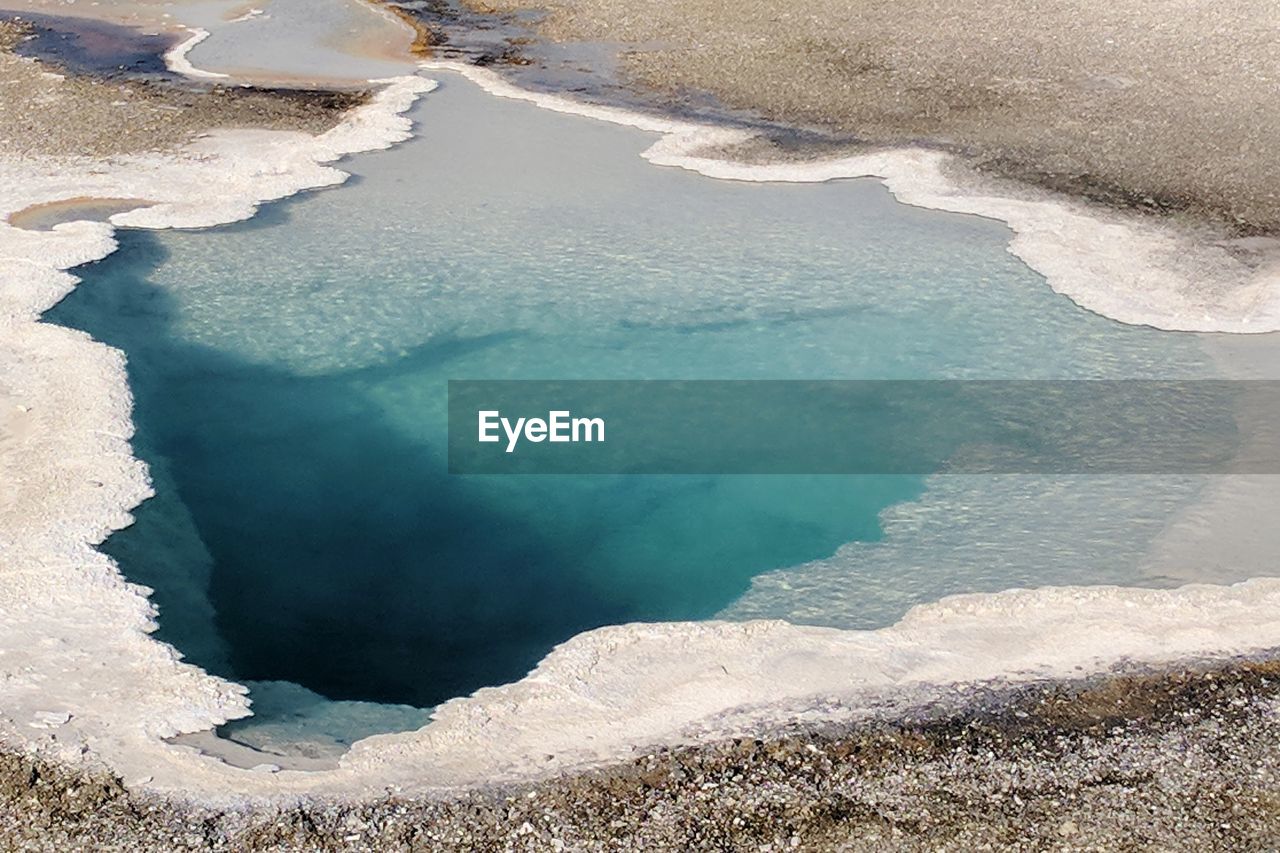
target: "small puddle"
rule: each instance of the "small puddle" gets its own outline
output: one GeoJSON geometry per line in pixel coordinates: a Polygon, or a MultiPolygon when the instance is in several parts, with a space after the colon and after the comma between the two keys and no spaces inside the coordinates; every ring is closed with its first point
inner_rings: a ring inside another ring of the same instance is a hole
{"type": "Polygon", "coordinates": [[[10,225],[26,230],[48,231],[60,224],[76,221],[107,221],[116,214],[154,205],[155,201],[133,198],[77,197],[63,200],[33,205],[10,214],[7,220],[10,225]]]}
{"type": "Polygon", "coordinates": [[[163,55],[186,35],[182,33],[149,33],[127,26],[84,18],[24,13],[11,17],[33,25],[34,33],[18,45],[16,51],[19,55],[53,61],[70,73],[110,77],[123,75],[175,79],[183,79],[168,70],[163,55]]]}

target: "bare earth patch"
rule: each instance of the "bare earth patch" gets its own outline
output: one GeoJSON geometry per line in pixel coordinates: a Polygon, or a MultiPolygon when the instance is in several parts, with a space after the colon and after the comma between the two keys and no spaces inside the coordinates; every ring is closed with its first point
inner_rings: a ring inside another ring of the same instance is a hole
{"type": "Polygon", "coordinates": [[[874,144],[933,143],[966,153],[980,169],[1113,204],[1183,212],[1250,232],[1280,228],[1280,176],[1270,144],[1280,133],[1280,18],[1269,0],[1048,0],[1032,3],[993,3],[986,0],[837,0],[724,2],[712,0],[470,0],[469,5],[506,11],[549,9],[540,32],[555,40],[597,40],[624,44],[622,72],[635,86],[661,91],[677,101],[688,92],[709,92],[731,107],[751,110],[770,120],[823,129],[874,144]]]}

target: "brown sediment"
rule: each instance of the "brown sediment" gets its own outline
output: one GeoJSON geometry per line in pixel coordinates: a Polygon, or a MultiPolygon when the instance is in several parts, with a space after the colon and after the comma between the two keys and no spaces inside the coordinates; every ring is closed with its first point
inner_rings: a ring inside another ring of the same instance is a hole
{"type": "Polygon", "coordinates": [[[23,156],[87,156],[102,157],[174,148],[216,128],[262,128],[295,130],[316,134],[335,126],[349,109],[368,100],[368,91],[335,91],[169,84],[142,80],[107,80],[69,74],[51,64],[17,56],[12,51],[31,29],[26,23],[0,18],[0,90],[0,154],[23,156]]]}
{"type": "Polygon", "coordinates": [[[410,53],[421,58],[458,60],[481,66],[497,65],[520,66],[535,64],[534,60],[524,54],[523,48],[538,41],[527,35],[517,35],[528,31],[484,3],[473,3],[466,7],[443,0],[432,0],[412,7],[402,6],[398,0],[364,0],[372,5],[389,11],[415,30],[416,36],[410,53]],[[494,30],[507,31],[512,35],[494,39],[494,30]]]}
{"type": "Polygon", "coordinates": [[[0,750],[0,847],[39,850],[112,846],[134,850],[631,849],[803,850],[1072,849],[1269,849],[1280,843],[1280,715],[1280,660],[1272,657],[1104,674],[1080,680],[969,688],[931,705],[865,722],[759,733],[756,737],[646,752],[623,764],[534,783],[420,798],[389,795],[358,801],[310,799],[285,805],[218,808],[131,792],[105,770],[71,770],[29,754],[0,750]]]}
{"type": "Polygon", "coordinates": [[[394,2],[386,0],[367,0],[372,4],[389,12],[412,29],[414,33],[414,37],[409,47],[410,54],[424,59],[433,56],[433,48],[440,43],[441,36],[421,17],[394,2]]]}
{"type": "Polygon", "coordinates": [[[981,0],[806,0],[753,0],[739,5],[707,0],[483,0],[500,11],[547,9],[538,31],[552,41],[595,41],[622,44],[621,71],[628,84],[680,106],[691,93],[709,93],[730,108],[747,110],[765,119],[879,146],[934,145],[954,150],[983,172],[1114,205],[1209,221],[1249,233],[1280,230],[1280,179],[1268,141],[1279,136],[1280,20],[1270,0],[1227,0],[1171,6],[1161,0],[1119,0],[1101,5],[1062,0],[1005,5],[981,0]]]}

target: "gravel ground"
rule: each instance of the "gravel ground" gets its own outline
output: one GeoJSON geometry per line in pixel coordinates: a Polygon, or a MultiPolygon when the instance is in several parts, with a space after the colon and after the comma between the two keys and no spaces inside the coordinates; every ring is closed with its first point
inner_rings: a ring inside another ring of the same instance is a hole
{"type": "Polygon", "coordinates": [[[628,764],[527,785],[428,799],[390,797],[360,804],[310,800],[281,809],[261,805],[223,811],[130,793],[106,772],[73,772],[12,751],[0,753],[0,848],[31,850],[601,850],[605,849],[774,850],[1263,850],[1280,848],[1280,716],[1280,660],[1273,657],[1224,664],[1198,663],[1156,673],[1114,673],[1074,682],[972,690],[900,718],[818,730],[794,730],[643,755],[628,764]]]}
{"type": "Polygon", "coordinates": [[[57,68],[13,54],[13,48],[31,32],[31,25],[20,21],[0,19],[0,156],[87,156],[100,157],[172,148],[214,128],[246,127],[292,129],[317,134],[335,125],[345,110],[364,101],[367,93],[261,89],[200,85],[175,85],[128,78],[105,79],[59,74],[57,68]]]}
{"type": "Polygon", "coordinates": [[[465,0],[473,9],[506,13],[548,9],[538,33],[558,42],[598,41],[623,45],[621,73],[635,88],[656,92],[671,105],[697,101],[703,93],[767,119],[878,145],[921,142],[955,149],[984,171],[1121,206],[1184,213],[1253,234],[1280,229],[1280,170],[1275,169],[1272,141],[1280,135],[1280,18],[1272,0],[1047,0],[1000,3],[985,0],[753,0],[743,3],[697,0],[465,0]]]}

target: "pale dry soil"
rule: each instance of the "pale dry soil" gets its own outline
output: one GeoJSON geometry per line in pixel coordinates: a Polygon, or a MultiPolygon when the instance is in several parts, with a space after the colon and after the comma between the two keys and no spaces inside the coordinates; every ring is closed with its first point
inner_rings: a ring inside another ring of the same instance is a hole
{"type": "Polygon", "coordinates": [[[986,172],[1113,204],[1186,215],[1192,222],[1212,221],[1251,234],[1280,228],[1280,169],[1275,168],[1274,140],[1280,137],[1280,13],[1272,0],[936,0],[750,0],[738,3],[706,0],[465,0],[476,9],[502,12],[547,10],[538,31],[550,40],[611,42],[623,46],[621,73],[635,87],[659,93],[671,104],[708,92],[726,105],[776,121],[878,146],[922,143],[954,149],[986,172]]]}

